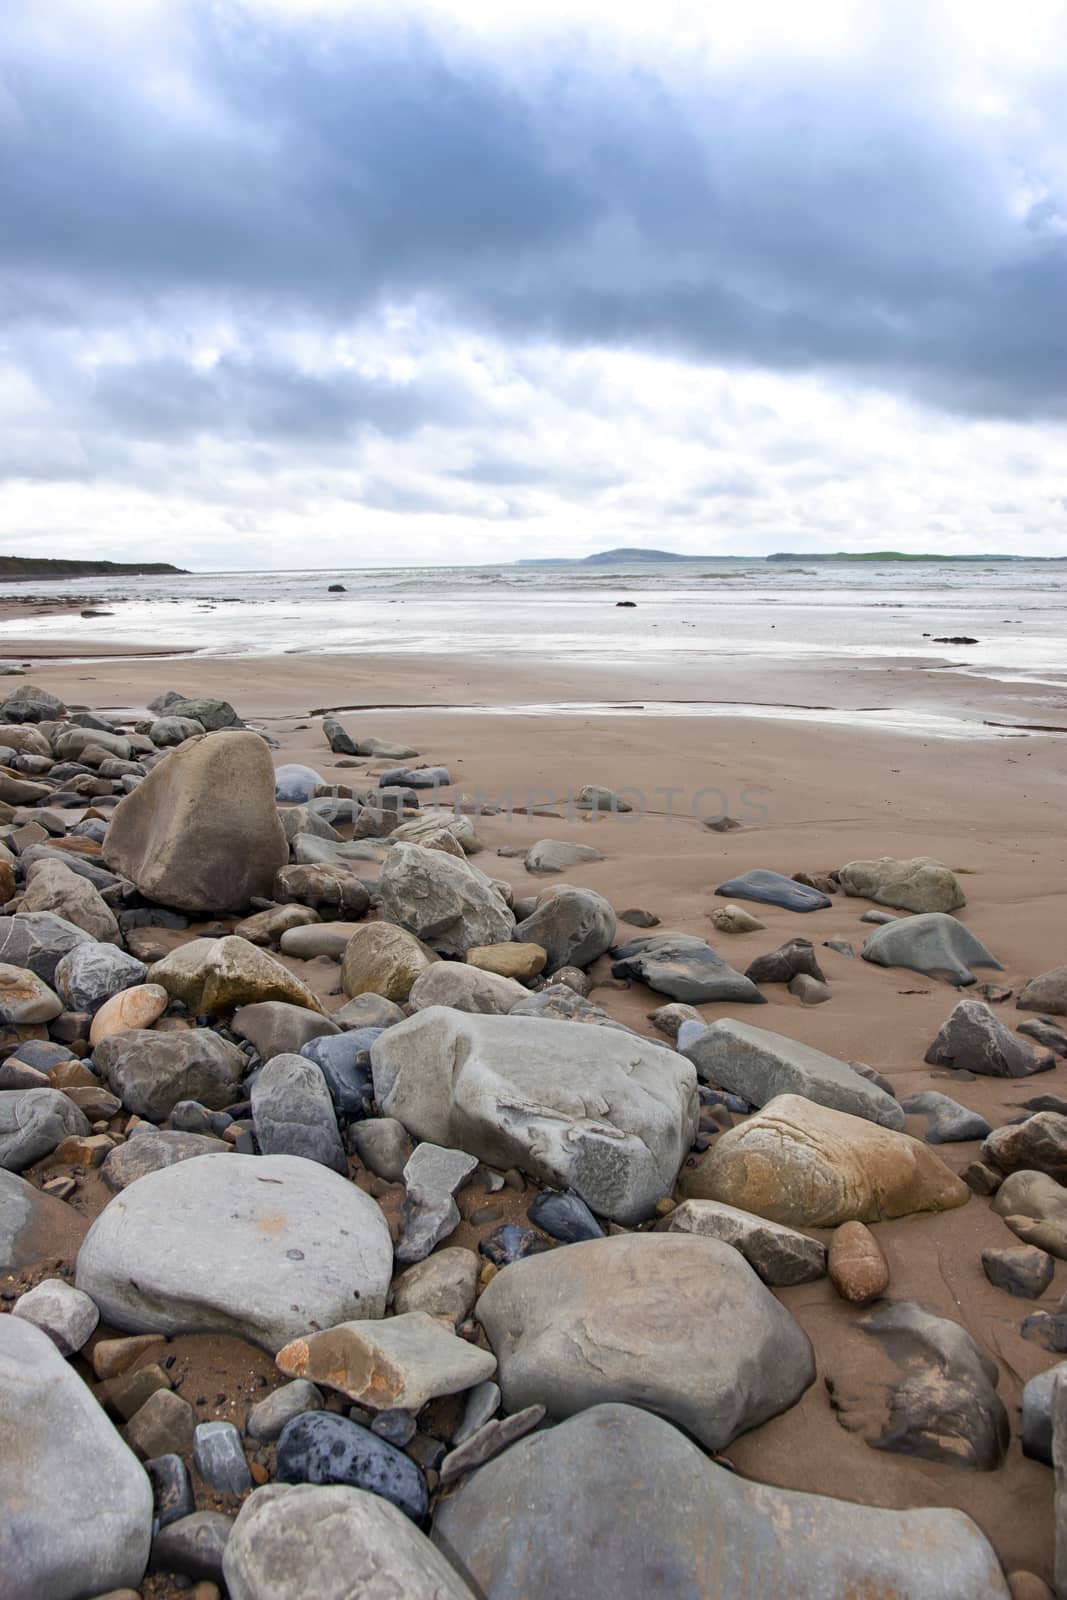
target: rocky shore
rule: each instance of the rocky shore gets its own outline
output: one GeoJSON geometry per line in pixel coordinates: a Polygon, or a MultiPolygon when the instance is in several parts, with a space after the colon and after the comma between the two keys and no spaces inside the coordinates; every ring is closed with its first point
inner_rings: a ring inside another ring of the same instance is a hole
{"type": "Polygon", "coordinates": [[[32,678],[8,680],[0,709],[0,1592],[17,1600],[115,1600],[186,1593],[198,1600],[536,1600],[795,1595],[1034,1600],[1067,1589],[1067,1387],[1067,1085],[1067,971],[1061,946],[1020,964],[1009,919],[975,930],[984,882],[926,854],[887,856],[873,827],[867,851],[837,857],[829,827],[814,859],[784,859],[752,825],[721,836],[696,822],[687,837],[706,929],[677,928],[670,898],[633,904],[595,876],[641,837],[623,822],[631,805],[593,770],[574,773],[578,818],[535,803],[508,817],[474,797],[474,762],[352,715],[317,718],[285,749],[221,697],[165,691],[134,717],[69,705],[32,678]],[[853,1008],[809,1043],[810,1017],[833,1017],[857,975],[897,1013],[922,996],[907,1055],[853,1008]]]}

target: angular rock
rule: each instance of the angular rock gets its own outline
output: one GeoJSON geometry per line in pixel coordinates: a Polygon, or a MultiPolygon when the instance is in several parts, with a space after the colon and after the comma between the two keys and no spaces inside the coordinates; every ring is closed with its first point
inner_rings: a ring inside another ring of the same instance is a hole
{"type": "Polygon", "coordinates": [[[1016,1003],[1018,1009],[1038,1011],[1057,1016],[1067,1016],[1067,965],[1061,965],[1030,980],[1019,993],[1016,1003]]]}
{"type": "Polygon", "coordinates": [[[370,902],[368,889],[352,868],[345,862],[335,861],[328,864],[296,864],[282,868],[276,875],[273,888],[274,899],[284,902],[295,902],[336,915],[357,919],[365,914],[370,902]]]}
{"type": "Polygon", "coordinates": [[[267,1062],[256,1078],[251,1091],[252,1115],[257,1143],[265,1155],[300,1157],[320,1164],[347,1176],[347,1162],[330,1093],[321,1069],[314,1062],[295,1054],[282,1054],[267,1062]]]}
{"type": "Polygon", "coordinates": [[[382,1112],[401,1121],[415,1137],[465,1151],[504,1170],[517,1165],[553,1187],[574,1189],[596,1212],[626,1224],[650,1215],[659,1199],[669,1192],[696,1129],[695,1072],[683,1059],[652,1043],[606,1029],[574,1029],[569,1024],[510,1017],[473,1016],[432,1007],[381,1034],[371,1049],[375,1091],[382,1112]]]}
{"type": "Polygon", "coordinates": [[[409,992],[409,1003],[416,1011],[438,1005],[469,1013],[505,1015],[518,1002],[527,998],[528,991],[515,980],[483,971],[472,965],[449,962],[436,962],[419,975],[409,992]]]}
{"type": "Polygon", "coordinates": [[[237,1495],[247,1492],[253,1485],[242,1445],[240,1432],[234,1424],[223,1420],[210,1420],[197,1424],[193,1440],[193,1459],[198,1475],[207,1486],[221,1493],[237,1495]]]}
{"type": "Polygon", "coordinates": [[[118,923],[113,913],[91,882],[58,860],[47,859],[34,861],[27,871],[27,886],[21,902],[25,913],[51,913],[82,929],[94,940],[117,941],[119,936],[118,923]]]}
{"type": "Polygon", "coordinates": [[[415,1523],[422,1524],[429,1504],[426,1483],[417,1465],[410,1457],[363,1426],[329,1411],[303,1413],[285,1426],[277,1442],[277,1478],[281,1484],[345,1485],[364,1490],[388,1500],[415,1523]]]}
{"type": "Polygon", "coordinates": [[[285,1001],[272,1000],[245,1005],[235,1011],[230,1027],[237,1036],[252,1043],[264,1061],[281,1054],[298,1054],[307,1043],[316,1038],[336,1035],[339,1031],[336,1024],[319,1012],[285,1001]]]}
{"type": "Polygon", "coordinates": [[[142,984],[146,975],[146,967],[124,951],[109,944],[95,943],[75,946],[57,965],[55,979],[57,991],[68,1010],[94,1012],[106,1001],[120,992],[142,984]]]}
{"type": "Polygon", "coordinates": [[[973,966],[1001,969],[1001,965],[975,936],[952,916],[944,913],[926,913],[906,918],[897,918],[876,928],[865,940],[862,952],[863,959],[885,967],[899,967],[942,978],[959,988],[976,982],[973,966]]]}
{"type": "Polygon", "coordinates": [[[149,899],[190,912],[243,910],[253,896],[269,897],[275,874],[288,860],[288,845],[275,807],[273,767],[268,747],[256,733],[240,732],[190,739],[178,746],[114,809],[103,851],[106,863],[133,881],[149,899]]]}
{"type": "Polygon", "coordinates": [[[21,1600],[77,1600],[141,1582],[149,1552],[153,1505],[149,1479],[86,1385],[43,1332],[21,1318],[0,1316],[0,1431],[5,1443],[0,1455],[0,1501],[4,1505],[3,1582],[6,1593],[21,1600]]]}
{"type": "Polygon", "coordinates": [[[309,988],[275,958],[243,938],[229,936],[219,939],[201,938],[180,946],[150,968],[148,979],[163,986],[173,998],[183,1001],[195,1014],[214,1015],[257,1003],[279,1001],[303,1007],[316,1014],[321,1011],[320,1004],[309,988]]]}
{"type": "Polygon", "coordinates": [[[91,1130],[86,1117],[64,1093],[47,1087],[0,1092],[0,1168],[12,1172],[20,1172],[53,1152],[68,1135],[87,1136],[91,1130]]]}
{"type": "Polygon", "coordinates": [[[81,928],[50,912],[20,912],[10,917],[0,917],[0,962],[19,968],[27,968],[48,985],[54,984],[56,967],[63,956],[77,944],[92,943],[92,937],[81,928]]]}
{"type": "Polygon", "coordinates": [[[1040,1055],[1003,1025],[986,1004],[975,1000],[961,1000],[953,1009],[925,1054],[924,1060],[931,1065],[945,1065],[984,1076],[1018,1078],[1049,1069],[1053,1064],[1052,1057],[1040,1055]]]}
{"type": "Polygon", "coordinates": [[[516,919],[486,876],[463,860],[413,844],[397,844],[388,853],[379,882],[382,920],[406,929],[441,955],[463,956],[468,948],[509,940],[516,919]]]}
{"type": "Polygon", "coordinates": [[[350,1321],[294,1341],[279,1351],[276,1360],[280,1371],[288,1377],[310,1379],[322,1387],[342,1392],[354,1402],[376,1412],[398,1409],[415,1413],[435,1397],[459,1393],[495,1375],[496,1357],[445,1330],[436,1318],[422,1311],[411,1311],[376,1321],[350,1321]]]}
{"type": "Polygon", "coordinates": [[[232,705],[220,698],[208,697],[193,697],[174,701],[167,707],[168,715],[189,718],[197,721],[210,732],[241,727],[241,720],[232,705]]]}
{"type": "Polygon", "coordinates": [[[571,965],[584,968],[607,952],[616,937],[616,918],[610,903],[595,891],[559,884],[539,895],[534,911],[515,926],[514,935],[515,941],[540,945],[546,952],[546,967],[549,972],[571,965]]]}
{"type": "Polygon", "coordinates": [[[705,1200],[687,1200],[674,1208],[658,1225],[658,1231],[690,1234],[715,1239],[737,1250],[766,1284],[777,1287],[813,1281],[826,1276],[827,1252],[824,1245],[795,1230],[717,1202],[705,1200]]]}
{"type": "Polygon", "coordinates": [[[109,1190],[117,1192],[153,1172],[199,1156],[231,1154],[233,1147],[220,1139],[183,1131],[168,1131],[151,1129],[139,1132],[121,1145],[114,1147],[104,1160],[101,1169],[101,1175],[109,1190]]]}
{"type": "Polygon", "coordinates": [[[617,978],[636,978],[654,991],[688,1003],[766,1003],[766,999],[749,979],[731,968],[709,944],[691,936],[681,936],[666,932],[631,939],[613,951],[612,975],[617,978]]]}
{"type": "Polygon", "coordinates": [[[1021,1123],[1002,1126],[989,1134],[980,1150],[982,1159],[1004,1173],[1026,1170],[1046,1173],[1061,1184],[1067,1182],[1067,1115],[1042,1110],[1021,1123]]]}
{"type": "Polygon", "coordinates": [[[603,854],[592,846],[545,838],[531,846],[525,856],[525,867],[528,872],[536,874],[559,872],[577,864],[604,860],[603,854]]]}
{"type": "Polygon", "coordinates": [[[1039,1298],[1051,1282],[1054,1271],[1054,1260],[1048,1253],[1031,1246],[983,1249],[981,1259],[984,1272],[990,1283],[1016,1296],[1033,1299],[1039,1298]]]}
{"type": "Polygon", "coordinates": [[[853,1304],[864,1305],[882,1295],[889,1285],[889,1268],[883,1253],[874,1236],[862,1221],[850,1221],[840,1224],[834,1231],[828,1254],[828,1272],[835,1289],[842,1298],[853,1304]]]}
{"type": "Polygon", "coordinates": [[[716,888],[714,893],[801,912],[809,912],[830,907],[832,902],[829,896],[814,888],[803,885],[780,873],[764,869],[754,869],[738,877],[729,879],[716,888]]]}
{"type": "Polygon", "coordinates": [[[961,1105],[950,1097],[935,1091],[925,1091],[906,1097],[901,1103],[901,1109],[908,1115],[923,1115],[929,1119],[925,1134],[927,1141],[931,1143],[959,1142],[985,1138],[992,1130],[988,1121],[979,1114],[961,1105]]]}
{"type": "Polygon", "coordinates": [[[799,974],[806,974],[821,982],[825,982],[825,977],[819,965],[812,942],[802,938],[795,938],[756,958],[745,970],[745,976],[754,983],[770,982],[787,984],[799,974]]]}
{"type": "Polygon", "coordinates": [[[322,1074],[338,1120],[343,1126],[370,1115],[374,1104],[374,1093],[370,1059],[370,1051],[381,1030],[372,1027],[311,1040],[299,1053],[318,1067],[322,1074]]]}
{"type": "Polygon", "coordinates": [[[151,1570],[178,1573],[190,1579],[216,1583],[222,1578],[222,1561],[234,1520],[218,1511],[200,1511],[176,1520],[160,1531],[153,1540],[150,1559],[151,1570]]]}
{"type": "Polygon", "coordinates": [[[898,1102],[847,1064],[808,1045],[732,1019],[724,1019],[704,1028],[695,1038],[687,1033],[679,1042],[681,1053],[694,1063],[700,1081],[730,1091],[758,1108],[779,1095],[798,1095],[817,1103],[900,1131],[904,1126],[904,1113],[898,1102]]]}
{"type": "Polygon", "coordinates": [[[396,1313],[422,1312],[434,1317],[446,1317],[454,1323],[459,1323],[467,1317],[475,1301],[480,1265],[478,1258],[473,1251],[457,1247],[446,1247],[411,1266],[396,1278],[393,1285],[393,1306],[396,1313]]]}
{"type": "Polygon", "coordinates": [[[208,1028],[161,1033],[148,1029],[113,1034],[94,1047],[93,1064],[99,1074],[127,1109],[155,1123],[164,1120],[179,1101],[193,1099],[215,1111],[233,1103],[249,1062],[241,1051],[208,1028]]]}
{"type": "Polygon", "coordinates": [[[63,1010],[63,1002],[46,984],[29,969],[0,964],[0,1022],[13,1024],[17,1026],[44,1023],[54,1020],[63,1010]]]}
{"type": "Polygon", "coordinates": [[[503,1419],[487,1422],[458,1447],[453,1449],[441,1462],[440,1477],[442,1486],[448,1485],[464,1474],[494,1458],[510,1445],[536,1428],[544,1420],[545,1408],[540,1405],[534,1405],[503,1419]]]}
{"type": "Polygon", "coordinates": [[[879,904],[916,913],[951,913],[964,906],[966,899],[958,879],[950,869],[929,857],[918,857],[906,860],[883,857],[876,860],[853,861],[841,868],[838,874],[841,887],[847,895],[869,899],[879,904]]]}
{"type": "Polygon", "coordinates": [[[392,1002],[406,1002],[417,977],[439,959],[434,951],[408,931],[385,922],[372,922],[357,930],[346,945],[341,966],[341,982],[345,993],[354,998],[369,992],[392,1002]]]}
{"type": "Polygon", "coordinates": [[[465,960],[470,965],[482,971],[522,982],[531,981],[543,971],[547,960],[547,953],[539,944],[513,942],[472,948],[466,952],[465,960]]]}
{"type": "Polygon", "coordinates": [[[167,992],[161,985],[144,983],[122,990],[103,1003],[93,1017],[89,1035],[90,1046],[95,1047],[114,1035],[135,1030],[147,1030],[161,1017],[167,1008],[170,998],[167,992]]]}
{"type": "Polygon", "coordinates": [[[388,1229],[377,1203],[353,1185],[318,1164],[287,1156],[200,1157],[151,1174],[116,1196],[95,1221],[79,1253],[76,1284],[92,1296],[110,1326],[127,1332],[231,1332],[273,1351],[311,1327],[329,1327],[357,1311],[366,1318],[383,1314],[393,1261],[388,1229]]]}
{"type": "Polygon", "coordinates": [[[323,1409],[324,1401],[321,1392],[313,1383],[305,1380],[294,1380],[283,1385],[252,1407],[248,1414],[245,1431],[252,1438],[268,1442],[277,1438],[289,1421],[307,1412],[323,1409]]]}
{"type": "Polygon", "coordinates": [[[709,1449],[717,1449],[793,1404],[815,1378],[814,1357],[806,1335],[737,1251],[716,1240],[683,1234],[634,1234],[590,1241],[523,1260],[496,1274],[475,1308],[499,1362],[498,1381],[509,1412],[541,1402],[554,1420],[569,1416],[609,1397],[635,1401],[681,1424],[709,1449]]]}
{"type": "Polygon", "coordinates": [[[746,1122],[722,1134],[694,1168],[684,1170],[680,1188],[685,1197],[715,1199],[793,1227],[832,1227],[849,1220],[872,1222],[919,1212],[950,1209],[967,1202],[971,1191],[924,1144],[896,1131],[794,1095],[780,1095],[746,1122]]]}
{"type": "Polygon", "coordinates": [[[91,1299],[60,1277],[45,1280],[20,1296],[11,1309],[11,1314],[33,1324],[48,1336],[63,1356],[69,1356],[81,1350],[92,1334],[99,1320],[99,1312],[91,1299]]]}

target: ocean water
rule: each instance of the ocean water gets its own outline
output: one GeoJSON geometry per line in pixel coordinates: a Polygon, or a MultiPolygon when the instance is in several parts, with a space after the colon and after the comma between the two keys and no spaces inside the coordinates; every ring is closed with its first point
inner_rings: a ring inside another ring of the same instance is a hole
{"type": "Polygon", "coordinates": [[[109,616],[16,617],[0,624],[0,638],[84,639],[89,658],[96,640],[222,656],[334,653],[532,655],[563,661],[633,661],[759,657],[765,660],[950,660],[981,676],[1057,687],[1067,681],[1067,558],[1055,561],[936,563],[784,563],[748,560],[653,564],[345,569],[0,583],[0,598],[75,599],[109,616]],[[978,644],[953,647],[932,642],[941,635],[973,635],[978,644]],[[330,583],[343,583],[345,593],[329,594],[330,583]]]}

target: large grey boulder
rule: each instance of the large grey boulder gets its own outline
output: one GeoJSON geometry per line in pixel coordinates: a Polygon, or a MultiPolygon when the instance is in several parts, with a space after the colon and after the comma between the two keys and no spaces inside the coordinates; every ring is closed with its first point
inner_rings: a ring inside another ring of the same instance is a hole
{"type": "Polygon", "coordinates": [[[230,1600],[368,1600],[475,1600],[472,1593],[441,1554],[412,1521],[382,1496],[344,1485],[305,1485],[270,1484],[254,1492],[242,1507],[226,1547],[222,1567],[230,1600]]]}
{"type": "Polygon", "coordinates": [[[114,1589],[136,1587],[144,1575],[151,1539],[154,1497],[146,1473],[90,1391],[45,1333],[25,1320],[0,1316],[0,1433],[5,1443],[0,1455],[0,1501],[4,1509],[0,1590],[16,1600],[84,1600],[114,1589]]]}
{"type": "Polygon", "coordinates": [[[78,1254],[76,1284],[97,1302],[103,1319],[116,1329],[132,1333],[225,1332],[252,1340],[272,1353],[313,1326],[328,1327],[352,1317],[378,1317],[384,1313],[392,1266],[392,1249],[386,1221],[375,1200],[322,1165],[293,1156],[200,1156],[144,1177],[116,1196],[96,1219],[78,1254]]]}
{"type": "Polygon", "coordinates": [[[0,1092],[0,1167],[13,1172],[19,1172],[50,1154],[68,1134],[88,1135],[91,1126],[85,1116],[69,1097],[60,1091],[44,1087],[0,1092]]]}
{"type": "Polygon", "coordinates": [[[92,1065],[128,1110],[155,1122],[165,1119],[180,1100],[195,1100],[215,1111],[233,1103],[249,1062],[242,1051],[209,1029],[194,1029],[161,1033],[148,1029],[134,1029],[105,1038],[94,1048],[92,1065]]]}
{"type": "Polygon", "coordinates": [[[972,967],[1002,968],[1002,964],[989,952],[979,939],[950,914],[932,912],[905,918],[898,918],[875,928],[865,941],[862,952],[863,959],[887,967],[899,967],[942,978],[960,988],[977,982],[972,967]]]}
{"type": "Polygon", "coordinates": [[[75,870],[54,859],[37,859],[28,867],[27,886],[22,901],[26,913],[52,913],[85,931],[92,939],[113,942],[119,939],[118,923],[113,913],[93,884],[75,870]]]}
{"type": "Polygon", "coordinates": [[[878,904],[918,913],[951,913],[964,906],[966,899],[958,879],[951,869],[927,856],[904,860],[883,856],[875,860],[856,860],[842,867],[838,875],[841,886],[847,895],[869,899],[878,904]]]}
{"type": "Polygon", "coordinates": [[[788,1595],[834,1600],[863,1596],[902,1600],[1009,1600],[1010,1591],[993,1550],[974,1522],[961,1511],[945,1509],[889,1510],[760,1485],[717,1465],[663,1418],[624,1404],[604,1404],[520,1441],[467,1479],[438,1505],[432,1537],[483,1600],[559,1600],[566,1595],[591,1600],[756,1600],[788,1595]]]}
{"type": "Polygon", "coordinates": [[[321,1068],[313,1061],[298,1054],[281,1054],[268,1061],[256,1077],[251,1092],[252,1115],[257,1143],[264,1154],[298,1156],[319,1163],[341,1174],[347,1174],[347,1161],[330,1092],[321,1068]]]}
{"type": "Polygon", "coordinates": [[[91,944],[94,938],[80,927],[51,912],[20,912],[10,917],[0,917],[0,963],[27,968],[49,985],[54,984],[56,967],[61,959],[78,944],[91,944]]]}
{"type": "Polygon", "coordinates": [[[1027,1041],[1011,1033],[984,1002],[962,999],[954,1008],[926,1052],[924,1059],[927,1063],[966,1070],[979,1075],[1008,1078],[1025,1077],[1052,1067],[1055,1059],[1046,1052],[1036,1052],[1027,1041]]]}
{"type": "Polygon", "coordinates": [[[101,943],[78,944],[63,957],[56,967],[55,986],[68,1010],[94,1012],[109,998],[122,990],[142,984],[147,974],[146,965],[113,944],[101,943]]]}
{"type": "Polygon", "coordinates": [[[273,766],[267,744],[254,732],[236,732],[192,738],[177,747],[115,808],[103,848],[106,863],[129,878],[147,897],[180,910],[199,912],[243,910],[253,896],[270,897],[276,872],[288,862],[288,845],[275,807],[273,766]]]}
{"type": "Polygon", "coordinates": [[[906,1119],[899,1102],[845,1063],[811,1046],[730,1018],[711,1024],[694,1038],[686,1025],[680,1052],[693,1062],[701,1082],[735,1093],[759,1108],[779,1094],[794,1094],[900,1131],[906,1119]]]}
{"type": "Polygon", "coordinates": [[[379,881],[381,919],[404,928],[442,955],[463,956],[468,948],[510,940],[515,924],[514,915],[486,876],[463,859],[415,844],[396,844],[389,850],[379,881]]]}
{"type": "Polygon", "coordinates": [[[417,978],[410,991],[409,1003],[416,1011],[437,1005],[470,1013],[491,1014],[507,1014],[517,1002],[526,999],[528,992],[522,984],[510,978],[484,971],[473,966],[456,962],[437,962],[430,966],[417,978]]]}
{"type": "Polygon", "coordinates": [[[497,1380],[508,1412],[543,1403],[549,1416],[558,1420],[611,1398],[637,1404],[679,1423],[710,1450],[724,1449],[732,1439],[790,1407],[815,1379],[815,1358],[807,1336],[735,1248],[716,1240],[689,1234],[637,1233],[587,1241],[513,1262],[494,1277],[474,1308],[498,1361],[497,1380]]]}
{"type": "Polygon", "coordinates": [[[705,941],[697,937],[669,932],[636,936],[613,951],[612,975],[616,977],[637,979],[654,991],[691,1004],[714,1003],[764,1004],[767,1000],[750,978],[736,971],[705,941]]]}
{"type": "Polygon", "coordinates": [[[697,1111],[696,1076],[691,1064],[661,1046],[630,1035],[540,1019],[471,1015],[433,1006],[380,1034],[370,1050],[375,1092],[382,1115],[397,1118],[416,1138],[463,1150],[499,1168],[517,1166],[557,1188],[573,1188],[594,1211],[628,1225],[647,1217],[673,1186],[680,1165],[695,1136],[697,1111]]]}
{"type": "Polygon", "coordinates": [[[538,944],[546,951],[546,971],[553,972],[567,966],[586,967],[608,951],[616,937],[616,920],[614,910],[604,897],[593,890],[558,884],[538,895],[535,911],[515,927],[514,938],[521,942],[538,944]]]}

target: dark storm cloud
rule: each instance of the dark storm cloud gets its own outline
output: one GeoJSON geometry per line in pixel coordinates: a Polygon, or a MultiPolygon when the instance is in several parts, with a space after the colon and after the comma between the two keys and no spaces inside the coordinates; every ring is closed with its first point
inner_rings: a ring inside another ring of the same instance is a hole
{"type": "MultiPolygon", "coordinates": [[[[565,39],[552,57],[527,61],[514,46],[473,51],[401,22],[271,23],[226,5],[186,11],[180,35],[121,51],[84,30],[49,29],[28,12],[0,38],[0,317],[66,324],[119,318],[133,304],[172,322],[190,302],[234,315],[350,326],[386,307],[416,303],[441,326],[493,331],[517,343],[541,339],[667,351],[687,359],[797,371],[841,371],[880,386],[902,388],[946,409],[1023,418],[1067,413],[1067,209],[1042,164],[1040,116],[1058,103],[1047,89],[1007,131],[948,110],[924,83],[895,66],[777,68],[735,79],[665,78],[565,39]]],[[[326,433],[360,422],[403,432],[422,400],[302,379],[273,365],[219,385],[187,369],[156,390],[157,372],[103,375],[95,401],[111,418],[180,434],[237,394],[256,430],[326,433]]]]}

